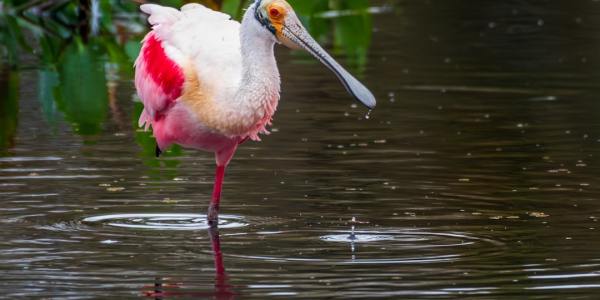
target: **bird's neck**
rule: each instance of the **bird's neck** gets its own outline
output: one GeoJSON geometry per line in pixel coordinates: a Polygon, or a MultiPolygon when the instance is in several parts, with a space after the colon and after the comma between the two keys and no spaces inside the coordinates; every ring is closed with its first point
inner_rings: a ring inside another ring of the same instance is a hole
{"type": "Polygon", "coordinates": [[[274,54],[274,48],[275,40],[265,35],[259,30],[263,30],[245,16],[240,29],[242,64],[242,78],[237,92],[235,98],[237,112],[246,122],[249,127],[247,132],[251,139],[258,139],[258,134],[266,132],[265,126],[269,124],[276,109],[279,98],[280,86],[280,77],[274,54]]]}

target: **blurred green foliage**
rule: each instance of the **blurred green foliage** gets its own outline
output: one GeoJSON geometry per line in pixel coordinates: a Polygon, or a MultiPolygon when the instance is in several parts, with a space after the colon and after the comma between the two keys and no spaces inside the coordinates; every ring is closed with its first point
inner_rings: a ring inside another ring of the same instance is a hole
{"type": "Polygon", "coordinates": [[[59,109],[65,113],[67,120],[74,124],[76,132],[84,135],[97,133],[106,116],[108,108],[108,98],[106,86],[106,76],[103,62],[100,57],[102,53],[97,45],[92,42],[86,45],[82,43],[79,39],[77,39],[65,48],[64,52],[59,60],[59,77],[61,82],[56,91],[56,98],[59,109]]]}
{"type": "MultiPolygon", "coordinates": [[[[1,127],[0,147],[7,148],[16,129],[19,83],[17,70],[28,63],[38,70],[37,96],[45,119],[51,124],[55,124],[58,119],[64,119],[71,123],[74,131],[82,135],[94,135],[100,132],[109,113],[109,104],[111,100],[110,85],[120,78],[131,78],[133,74],[132,65],[140,50],[140,42],[147,29],[146,18],[138,11],[139,1],[109,0],[54,0],[50,1],[30,0],[4,0],[0,5],[0,59],[5,65],[0,64],[3,101],[0,105],[0,117],[1,127]],[[117,75],[113,74],[107,69],[117,69],[117,75]]],[[[349,65],[358,69],[366,63],[367,53],[371,38],[371,19],[368,0],[288,0],[317,40],[332,44],[337,54],[345,54],[349,65]]],[[[239,20],[250,0],[204,0],[200,2],[211,8],[220,10],[239,20]]],[[[143,148],[143,156],[154,154],[154,143],[150,133],[138,132],[135,137],[143,148]]],[[[152,1],[175,7],[194,1],[172,0],[152,1]]],[[[131,118],[136,128],[139,111],[135,110],[131,118]]],[[[176,149],[165,153],[177,155],[181,150],[176,149]]]]}

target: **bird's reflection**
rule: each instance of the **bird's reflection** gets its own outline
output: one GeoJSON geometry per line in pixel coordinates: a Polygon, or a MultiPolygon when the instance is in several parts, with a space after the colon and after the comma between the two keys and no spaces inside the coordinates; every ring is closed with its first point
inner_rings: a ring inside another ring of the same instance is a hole
{"type": "Polygon", "coordinates": [[[159,277],[155,278],[154,286],[148,286],[143,292],[144,296],[156,299],[164,299],[170,297],[189,297],[210,298],[222,300],[230,299],[234,299],[237,294],[232,291],[232,286],[228,284],[228,277],[224,266],[222,253],[220,245],[220,239],[218,227],[211,227],[208,231],[211,243],[215,270],[215,279],[214,290],[210,292],[181,291],[186,288],[183,283],[169,282],[168,278],[159,277]]]}
{"type": "Polygon", "coordinates": [[[210,236],[215,268],[215,296],[219,299],[232,299],[235,294],[230,290],[231,286],[227,283],[227,275],[224,267],[223,260],[223,256],[221,251],[220,242],[220,238],[219,234],[218,227],[211,227],[208,231],[210,236]]]}

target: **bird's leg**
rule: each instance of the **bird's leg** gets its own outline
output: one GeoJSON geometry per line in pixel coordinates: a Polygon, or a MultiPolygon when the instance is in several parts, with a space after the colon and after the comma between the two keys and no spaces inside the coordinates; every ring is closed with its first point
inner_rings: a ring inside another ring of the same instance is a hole
{"type": "Polygon", "coordinates": [[[211,243],[213,254],[215,270],[215,288],[214,295],[216,299],[235,299],[236,294],[230,290],[231,287],[228,283],[228,277],[224,266],[223,259],[223,255],[221,250],[219,234],[218,227],[212,227],[208,230],[211,243]]]}
{"type": "Polygon", "coordinates": [[[219,230],[215,227],[211,227],[208,231],[209,231],[209,235],[213,252],[216,276],[217,278],[225,276],[225,271],[221,249],[220,244],[219,230]]]}
{"type": "Polygon", "coordinates": [[[226,167],[230,161],[233,156],[238,145],[237,140],[232,140],[232,143],[228,145],[221,150],[216,152],[215,155],[217,165],[215,173],[214,187],[212,197],[207,216],[209,224],[214,227],[218,225],[218,217],[220,202],[223,181],[226,167]]]}
{"type": "Polygon", "coordinates": [[[218,226],[218,217],[220,202],[222,187],[225,171],[225,165],[217,165],[215,173],[215,177],[212,197],[210,205],[208,211],[208,221],[211,226],[218,226]]]}

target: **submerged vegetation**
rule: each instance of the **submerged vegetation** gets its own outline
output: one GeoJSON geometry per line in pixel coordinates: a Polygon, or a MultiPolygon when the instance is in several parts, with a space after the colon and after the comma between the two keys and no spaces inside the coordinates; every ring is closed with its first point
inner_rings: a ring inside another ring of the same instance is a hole
{"type": "MultiPolygon", "coordinates": [[[[19,72],[36,67],[38,79],[37,95],[44,118],[53,127],[59,118],[68,121],[76,132],[84,136],[90,136],[101,132],[104,122],[110,114],[115,114],[118,107],[116,91],[120,81],[131,79],[133,72],[132,64],[140,49],[140,42],[147,29],[146,20],[137,7],[147,1],[93,0],[66,1],[8,0],[0,4],[0,82],[3,101],[0,105],[0,151],[6,151],[11,145],[17,126],[18,99],[20,78],[19,72]]],[[[318,40],[332,44],[334,53],[345,55],[350,66],[359,70],[366,62],[372,27],[368,0],[345,1],[341,0],[289,0],[307,27],[318,40]]],[[[227,13],[239,20],[250,1],[234,0],[205,0],[195,1],[227,13]]],[[[144,133],[139,133],[137,139],[144,148],[144,153],[150,156],[153,152],[153,140],[144,133]]],[[[152,2],[177,7],[193,1],[164,0],[152,2]]],[[[138,110],[131,117],[135,126],[138,110]]]]}

